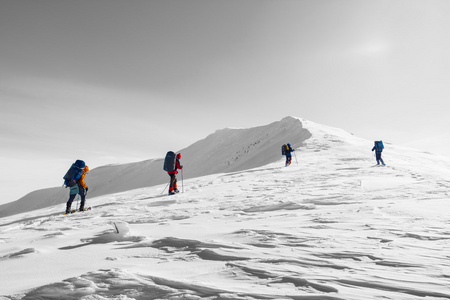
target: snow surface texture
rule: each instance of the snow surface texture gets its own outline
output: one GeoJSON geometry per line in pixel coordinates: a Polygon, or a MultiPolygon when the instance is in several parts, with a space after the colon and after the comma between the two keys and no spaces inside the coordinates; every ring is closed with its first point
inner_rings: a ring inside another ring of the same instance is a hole
{"type": "MultiPolygon", "coordinates": [[[[296,118],[288,117],[268,125],[245,129],[226,129],[220,130],[184,149],[177,151],[182,154],[181,162],[183,166],[183,175],[184,179],[219,173],[245,170],[251,168],[260,167],[279,160],[281,153],[281,145],[289,142],[295,147],[300,147],[304,141],[311,136],[310,132],[302,127],[302,123],[296,118]]],[[[89,189],[89,198],[146,187],[158,185],[170,181],[167,173],[163,171],[163,159],[154,159],[141,162],[119,165],[113,165],[96,168],[89,172],[86,179],[89,189]]],[[[58,187],[35,191],[14,202],[6,204],[0,206],[0,217],[2,217],[60,204],[65,208],[64,204],[68,198],[68,189],[58,187]]]]}
{"type": "Polygon", "coordinates": [[[184,180],[185,192],[172,196],[160,195],[166,184],[89,199],[92,211],[63,216],[60,205],[0,219],[0,299],[300,299],[344,299],[348,300],[375,299],[410,300],[450,299],[450,230],[448,217],[450,177],[450,161],[422,152],[386,145],[383,157],[388,167],[377,167],[370,151],[373,142],[357,138],[343,131],[302,120],[303,124],[313,135],[296,153],[291,166],[285,168],[283,159],[262,167],[184,180]]]}

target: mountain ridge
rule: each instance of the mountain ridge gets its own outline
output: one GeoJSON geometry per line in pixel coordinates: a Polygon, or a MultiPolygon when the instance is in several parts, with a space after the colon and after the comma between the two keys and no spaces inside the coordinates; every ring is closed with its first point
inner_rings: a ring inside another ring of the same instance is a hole
{"type": "MultiPolygon", "coordinates": [[[[182,174],[185,179],[214,174],[245,170],[265,165],[276,161],[282,158],[280,148],[282,144],[290,142],[294,148],[301,147],[306,140],[311,137],[311,133],[303,127],[302,122],[296,117],[286,117],[281,120],[265,125],[255,127],[234,129],[228,128],[217,130],[206,137],[177,152],[182,154],[181,162],[184,167],[182,174]]],[[[167,183],[169,179],[166,173],[162,170],[163,158],[156,158],[132,163],[101,166],[90,171],[85,179],[89,188],[87,203],[89,202],[89,198],[167,183]]],[[[68,198],[68,190],[61,187],[53,187],[34,191],[15,201],[0,205],[0,218],[36,209],[65,203],[68,198]]]]}

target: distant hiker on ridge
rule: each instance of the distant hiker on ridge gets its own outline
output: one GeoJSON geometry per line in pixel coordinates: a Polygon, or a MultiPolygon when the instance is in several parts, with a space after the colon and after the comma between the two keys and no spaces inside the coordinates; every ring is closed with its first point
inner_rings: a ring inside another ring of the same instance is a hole
{"type": "Polygon", "coordinates": [[[178,173],[177,169],[181,169],[184,168],[180,164],[179,159],[181,158],[181,154],[179,153],[175,155],[175,153],[171,151],[169,151],[166,155],[163,168],[168,174],[170,176],[170,180],[169,195],[172,195],[179,192],[177,188],[177,179],[176,174],[178,173]]]}
{"type": "Polygon", "coordinates": [[[66,205],[66,209],[65,213],[67,214],[72,212],[71,207],[72,203],[78,193],[80,195],[81,201],[79,211],[84,211],[85,199],[86,194],[88,190],[88,188],[84,180],[86,175],[90,168],[85,164],[85,162],[81,160],[77,160],[70,168],[66,174],[63,179],[65,179],[64,185],[70,188],[69,197],[66,205]]]}
{"type": "Polygon", "coordinates": [[[377,165],[379,165],[381,160],[382,165],[385,166],[385,164],[382,158],[381,157],[382,152],[384,148],[383,142],[381,140],[379,141],[375,141],[374,144],[374,148],[373,146],[372,151],[376,150],[376,155],[377,165]]]}
{"type": "Polygon", "coordinates": [[[284,144],[282,147],[282,155],[285,155],[286,157],[286,161],[285,165],[286,167],[290,165],[291,163],[292,157],[291,153],[295,151],[296,150],[292,149],[290,144],[288,143],[289,144],[284,144]]]}

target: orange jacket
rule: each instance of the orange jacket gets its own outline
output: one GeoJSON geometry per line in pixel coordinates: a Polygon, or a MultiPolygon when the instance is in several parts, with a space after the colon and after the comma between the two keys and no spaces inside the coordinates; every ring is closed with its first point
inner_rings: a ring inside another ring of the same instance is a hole
{"type": "Polygon", "coordinates": [[[80,185],[84,188],[87,188],[87,186],[85,182],[84,181],[86,174],[89,170],[88,166],[86,165],[84,169],[83,168],[83,172],[80,179],[79,180],[80,185]]]}

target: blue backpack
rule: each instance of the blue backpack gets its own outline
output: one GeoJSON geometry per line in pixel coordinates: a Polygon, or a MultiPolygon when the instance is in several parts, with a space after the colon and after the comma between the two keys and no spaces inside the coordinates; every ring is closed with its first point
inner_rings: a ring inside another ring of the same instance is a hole
{"type": "Polygon", "coordinates": [[[167,152],[167,153],[164,161],[163,170],[167,172],[171,172],[175,171],[176,158],[176,154],[172,151],[167,152]]]}
{"type": "Polygon", "coordinates": [[[72,165],[66,173],[63,178],[64,180],[64,186],[68,187],[75,185],[76,181],[80,179],[84,168],[85,168],[85,162],[82,160],[76,160],[76,162],[72,164],[72,165]]]}
{"type": "Polygon", "coordinates": [[[376,151],[377,151],[381,152],[384,148],[383,142],[381,140],[379,141],[375,141],[375,145],[376,151]]]}
{"type": "Polygon", "coordinates": [[[290,145],[291,144],[284,144],[281,149],[282,151],[282,155],[288,155],[293,151],[290,145]]]}

